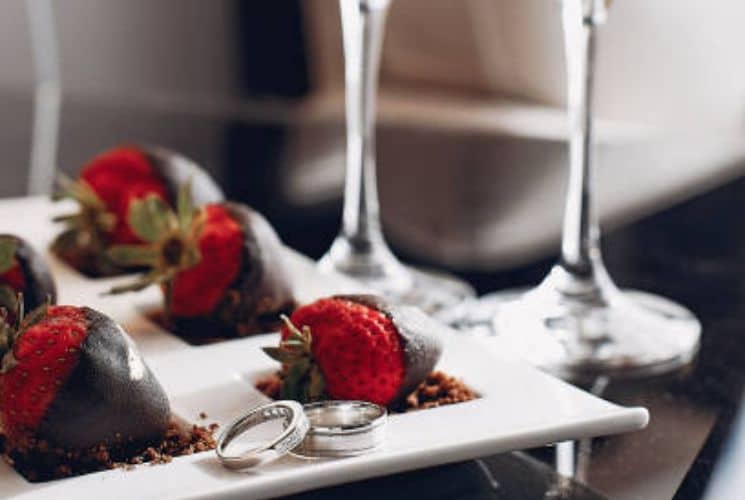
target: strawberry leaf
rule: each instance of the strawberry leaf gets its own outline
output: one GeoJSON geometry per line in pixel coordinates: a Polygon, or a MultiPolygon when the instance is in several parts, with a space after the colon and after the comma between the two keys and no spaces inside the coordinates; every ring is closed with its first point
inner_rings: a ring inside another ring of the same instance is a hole
{"type": "MultiPolygon", "coordinates": [[[[12,346],[12,341],[14,333],[12,325],[9,324],[6,317],[3,317],[0,321],[0,356],[9,351],[12,346]]],[[[7,314],[7,311],[4,312],[7,314]]]]}
{"type": "Polygon", "coordinates": [[[74,195],[76,189],[75,188],[76,181],[62,173],[58,173],[56,180],[56,188],[52,195],[53,201],[58,201],[67,198],[76,199],[74,195]]]}
{"type": "Polygon", "coordinates": [[[302,349],[305,345],[306,344],[302,341],[297,339],[286,339],[281,342],[281,344],[282,348],[287,349],[302,349]]]}
{"type": "Polygon", "coordinates": [[[298,352],[293,350],[287,350],[284,345],[281,347],[262,347],[263,352],[274,360],[284,364],[292,364],[303,358],[308,358],[302,352],[298,352]]]}
{"type": "Polygon", "coordinates": [[[177,209],[179,226],[183,234],[187,234],[190,231],[194,216],[195,209],[193,205],[191,194],[191,178],[181,186],[178,193],[177,204],[177,209]]]}
{"type": "Polygon", "coordinates": [[[64,223],[66,227],[65,231],[54,240],[53,247],[55,252],[63,254],[74,254],[79,250],[99,254],[102,250],[106,233],[113,231],[117,223],[117,217],[109,211],[105,203],[100,199],[95,191],[83,180],[74,181],[67,177],[61,175],[58,179],[59,190],[53,199],[69,198],[78,202],[80,209],[77,213],[57,216],[53,218],[54,222],[64,223]]]}
{"type": "Polygon", "coordinates": [[[310,327],[306,325],[304,325],[301,330],[301,332],[304,344],[308,345],[309,347],[312,343],[312,336],[310,327]]]}
{"type": "Polygon", "coordinates": [[[160,273],[156,271],[152,271],[141,276],[136,280],[132,282],[115,286],[109,289],[104,295],[110,295],[119,294],[127,292],[135,292],[140,291],[154,284],[161,282],[164,278],[160,276],[160,273]]]}
{"type": "Polygon", "coordinates": [[[0,273],[3,273],[9,270],[16,264],[15,255],[17,250],[18,244],[16,239],[11,237],[0,237],[0,273]]]}
{"type": "Polygon", "coordinates": [[[192,220],[190,229],[186,235],[193,240],[197,240],[201,234],[203,230],[207,220],[206,211],[202,209],[198,209],[194,214],[192,220]]]}
{"type": "MultiPolygon", "coordinates": [[[[18,316],[22,319],[19,328],[19,332],[27,329],[33,326],[43,319],[46,315],[48,310],[49,305],[48,301],[33,310],[29,314],[24,317],[22,310],[19,310],[18,316]]],[[[19,303],[22,304],[22,298],[19,297],[19,303]]]]}
{"type": "Polygon", "coordinates": [[[263,352],[271,358],[276,361],[280,362],[284,362],[283,357],[282,350],[277,347],[262,347],[263,352]]]}
{"type": "Polygon", "coordinates": [[[93,220],[94,226],[97,227],[106,232],[110,232],[114,230],[116,226],[117,222],[117,217],[112,213],[105,211],[93,211],[93,220]]]}
{"type": "Polygon", "coordinates": [[[117,266],[128,267],[156,266],[159,258],[159,254],[157,249],[146,245],[116,245],[107,250],[107,255],[117,266]]]}
{"type": "Polygon", "coordinates": [[[76,181],[65,174],[59,173],[56,179],[56,188],[52,195],[52,199],[55,201],[59,201],[66,198],[75,199],[75,187],[76,181]]]}
{"type": "Polygon", "coordinates": [[[185,259],[185,268],[190,268],[198,264],[201,260],[201,253],[197,245],[189,245],[186,250],[185,259]]]}
{"type": "Polygon", "coordinates": [[[285,325],[287,329],[289,336],[282,342],[295,341],[305,343],[311,341],[310,333],[310,329],[306,326],[304,326],[302,331],[295,326],[292,322],[285,314],[281,314],[280,318],[285,325]]]}
{"type": "Polygon", "coordinates": [[[81,214],[78,213],[74,214],[68,214],[56,216],[52,217],[52,221],[56,223],[65,223],[71,226],[80,226],[80,221],[84,219],[81,214]]]}
{"type": "Polygon", "coordinates": [[[18,362],[14,355],[13,356],[12,350],[8,350],[3,357],[0,368],[0,374],[8,373],[12,368],[18,364],[18,362]]]}
{"type": "Polygon", "coordinates": [[[17,292],[7,285],[0,285],[0,307],[4,308],[7,311],[11,311],[15,312],[17,308],[18,295],[17,292]]]}
{"type": "Polygon", "coordinates": [[[279,347],[263,347],[264,352],[273,359],[283,363],[283,381],[280,393],[283,398],[292,399],[303,402],[309,402],[322,399],[325,395],[325,380],[319,367],[315,362],[311,347],[312,339],[310,327],[304,325],[302,329],[298,329],[286,315],[280,315],[281,319],[285,324],[287,334],[285,338],[280,341],[279,347]]]}
{"type": "Polygon", "coordinates": [[[85,207],[105,211],[106,205],[92,188],[84,180],[74,180],[61,173],[56,180],[59,188],[51,198],[56,201],[67,198],[75,200],[85,207]]]}
{"type": "Polygon", "coordinates": [[[176,218],[166,203],[159,196],[150,194],[143,199],[136,200],[131,203],[128,214],[128,222],[134,233],[142,240],[151,243],[155,242],[163,238],[167,234],[173,231],[178,225],[176,218]]]}
{"type": "Polygon", "coordinates": [[[283,399],[290,399],[298,401],[303,401],[303,397],[305,392],[303,388],[303,382],[310,369],[311,363],[308,358],[302,358],[290,366],[284,378],[280,394],[283,399]]]}
{"type": "Polygon", "coordinates": [[[51,246],[55,252],[63,254],[78,248],[85,246],[84,242],[86,239],[84,234],[79,229],[67,229],[58,235],[51,246]]]}
{"type": "Polygon", "coordinates": [[[72,196],[69,189],[69,185],[74,181],[67,176],[63,174],[59,174],[56,179],[54,189],[51,195],[52,201],[57,202],[65,199],[72,198],[72,196]]]}
{"type": "Polygon", "coordinates": [[[306,400],[310,402],[324,399],[325,395],[325,380],[318,366],[314,364],[310,370],[309,382],[306,388],[306,400]]]}

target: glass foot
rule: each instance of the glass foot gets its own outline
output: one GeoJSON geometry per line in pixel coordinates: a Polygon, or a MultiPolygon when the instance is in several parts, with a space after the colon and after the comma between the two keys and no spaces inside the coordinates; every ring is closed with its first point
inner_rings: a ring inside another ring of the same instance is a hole
{"type": "Polygon", "coordinates": [[[450,275],[436,271],[407,267],[408,272],[412,275],[413,279],[412,287],[396,298],[398,302],[416,306],[439,319],[446,318],[449,310],[459,306],[469,299],[475,298],[475,290],[466,282],[450,275]]]}
{"type": "Polygon", "coordinates": [[[568,380],[580,381],[603,375],[615,378],[630,378],[656,375],[676,370],[690,363],[696,355],[699,345],[701,324],[689,310],[665,298],[641,291],[613,289],[602,305],[574,301],[544,285],[532,290],[508,290],[486,296],[465,306],[451,320],[458,328],[497,336],[501,346],[534,365],[568,380]]]}
{"type": "Polygon", "coordinates": [[[435,271],[419,269],[405,266],[383,245],[375,245],[375,252],[363,253],[355,250],[342,238],[337,238],[328,253],[322,257],[318,264],[322,272],[338,272],[363,283],[371,289],[395,302],[416,306],[435,317],[461,305],[468,299],[475,297],[475,290],[466,282],[449,275],[435,271]]]}

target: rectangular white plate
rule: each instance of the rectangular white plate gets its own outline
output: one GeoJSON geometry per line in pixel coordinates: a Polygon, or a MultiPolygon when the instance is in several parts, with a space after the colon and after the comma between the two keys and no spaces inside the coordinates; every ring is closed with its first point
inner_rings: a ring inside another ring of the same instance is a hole
{"type": "MultiPolygon", "coordinates": [[[[303,460],[290,456],[251,472],[234,472],[222,469],[212,452],[177,458],[171,464],[155,466],[144,465],[127,472],[116,470],[40,484],[30,484],[5,463],[0,464],[0,491],[4,498],[166,498],[193,499],[270,497],[507,451],[573,439],[637,430],[645,426],[649,416],[644,408],[624,408],[604,401],[524,364],[502,358],[499,353],[479,339],[453,334],[444,339],[445,353],[438,368],[461,378],[484,396],[476,401],[390,417],[386,447],[369,455],[345,459],[303,460]]],[[[114,317],[132,334],[169,395],[175,412],[191,422],[223,424],[266,399],[252,388],[254,379],[277,368],[260,350],[260,346],[277,344],[276,335],[270,334],[203,347],[192,347],[154,325],[142,313],[143,308],[158,302],[158,292],[101,298],[100,293],[122,278],[92,280],[83,277],[49,255],[60,293],[60,303],[86,304],[114,317]],[[207,420],[199,421],[199,412],[207,412],[207,420]]],[[[27,239],[43,253],[56,231],[48,221],[51,214],[64,211],[50,206],[42,197],[0,201],[0,232],[12,232],[27,239]]],[[[297,278],[298,296],[305,301],[328,293],[354,291],[357,286],[345,280],[318,276],[310,260],[288,251],[288,264],[297,278]]]]}

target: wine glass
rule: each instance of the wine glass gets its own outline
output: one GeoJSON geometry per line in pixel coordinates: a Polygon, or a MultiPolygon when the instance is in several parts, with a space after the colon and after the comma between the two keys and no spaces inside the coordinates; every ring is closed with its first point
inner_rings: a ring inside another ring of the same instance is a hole
{"type": "Polygon", "coordinates": [[[599,230],[593,206],[592,103],[596,45],[596,27],[605,22],[609,0],[562,0],[562,20],[566,53],[570,134],[569,147],[570,167],[560,259],[540,285],[530,291],[510,290],[482,298],[475,312],[490,310],[492,333],[504,341],[503,345],[534,364],[567,379],[580,380],[600,375],[617,376],[647,376],[673,370],[690,362],[698,350],[701,325],[691,312],[666,298],[639,291],[619,290],[609,276],[604,266],[599,246],[599,230]]]}
{"type": "Polygon", "coordinates": [[[384,240],[381,228],[376,180],[375,122],[377,85],[385,22],[391,0],[340,0],[345,66],[346,108],[346,177],[342,228],[327,253],[319,260],[319,268],[326,272],[339,272],[362,282],[374,290],[398,302],[416,305],[433,314],[457,305],[475,294],[473,289],[466,283],[444,274],[406,267],[395,257],[384,240]]]}

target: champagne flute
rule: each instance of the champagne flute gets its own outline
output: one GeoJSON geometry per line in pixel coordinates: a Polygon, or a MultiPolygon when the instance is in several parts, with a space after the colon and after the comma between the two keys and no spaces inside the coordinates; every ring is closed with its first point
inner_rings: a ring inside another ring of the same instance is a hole
{"type": "Polygon", "coordinates": [[[376,179],[375,122],[377,85],[386,18],[391,0],[340,0],[345,66],[346,108],[346,177],[342,229],[328,251],[319,262],[319,268],[326,272],[339,272],[356,279],[378,292],[398,302],[416,305],[431,313],[437,313],[458,305],[475,293],[467,283],[443,274],[406,267],[392,253],[385,241],[381,229],[376,179]]]}
{"type": "Polygon", "coordinates": [[[665,298],[639,291],[617,289],[604,267],[599,245],[599,230],[593,204],[593,159],[592,154],[593,124],[592,103],[597,27],[605,21],[610,0],[562,0],[562,16],[567,70],[569,123],[570,127],[569,153],[570,161],[569,183],[564,218],[560,260],[538,287],[529,291],[504,291],[482,299],[480,307],[492,307],[492,332],[504,340],[507,347],[534,364],[567,379],[580,380],[600,375],[620,377],[653,375],[673,370],[691,362],[698,349],[701,327],[694,315],[683,307],[665,298]]]}

